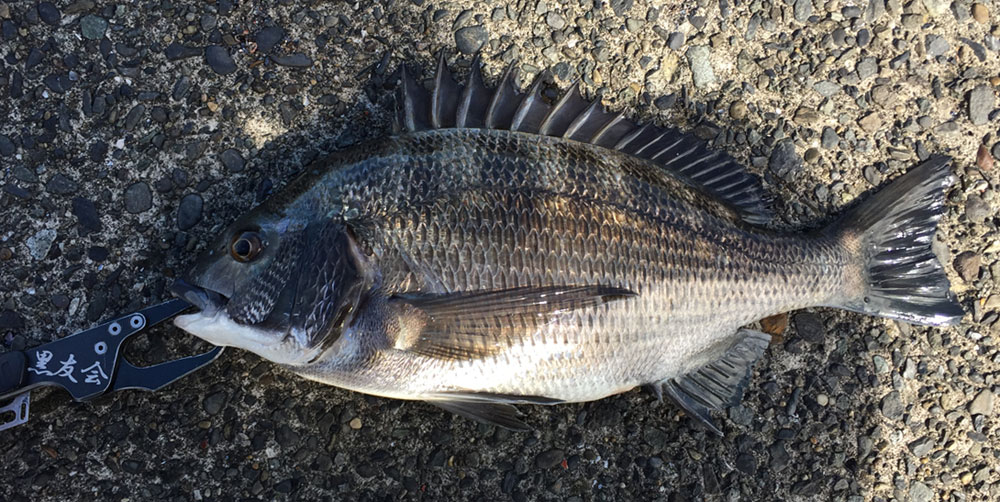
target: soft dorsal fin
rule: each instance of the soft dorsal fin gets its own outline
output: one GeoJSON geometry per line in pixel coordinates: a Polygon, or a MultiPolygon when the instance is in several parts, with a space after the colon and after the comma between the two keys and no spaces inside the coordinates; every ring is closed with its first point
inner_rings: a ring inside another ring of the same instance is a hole
{"type": "Polygon", "coordinates": [[[440,359],[476,359],[496,354],[513,345],[524,343],[523,337],[533,336],[539,328],[561,313],[600,305],[612,301],[634,296],[634,292],[621,288],[602,286],[550,286],[546,287],[524,287],[501,290],[469,291],[441,294],[414,293],[397,295],[392,299],[398,307],[411,309],[407,324],[412,330],[401,334],[394,347],[440,359]]]}
{"type": "Polygon", "coordinates": [[[441,52],[439,56],[432,92],[428,92],[404,64],[402,70],[396,130],[413,132],[443,128],[483,128],[515,131],[564,138],[617,150],[656,163],[672,174],[691,183],[735,208],[746,222],[757,224],[770,222],[772,214],[760,180],[724,152],[711,149],[699,137],[671,128],[637,124],[621,113],[609,113],[599,100],[587,100],[580,93],[577,83],[551,104],[542,95],[549,73],[541,71],[525,94],[520,92],[515,84],[516,68],[508,66],[495,89],[483,84],[478,54],[474,60],[465,86],[456,84],[441,52]]]}
{"type": "Polygon", "coordinates": [[[739,403],[748,383],[753,365],[762,355],[770,341],[770,335],[758,331],[742,329],[737,332],[731,345],[721,352],[721,356],[683,375],[654,384],[654,389],[660,389],[686,411],[713,432],[721,436],[722,432],[714,423],[709,412],[713,410],[719,411],[739,403]]]}

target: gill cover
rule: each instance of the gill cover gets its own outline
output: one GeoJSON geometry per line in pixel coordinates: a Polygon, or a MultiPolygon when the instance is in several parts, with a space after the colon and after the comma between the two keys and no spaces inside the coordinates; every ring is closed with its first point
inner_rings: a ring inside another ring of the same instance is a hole
{"type": "Polygon", "coordinates": [[[304,335],[303,346],[312,349],[326,347],[333,343],[350,324],[364,305],[377,280],[375,270],[358,244],[350,227],[344,224],[327,222],[310,225],[306,228],[298,278],[298,286],[290,321],[290,325],[300,327],[304,335]]]}

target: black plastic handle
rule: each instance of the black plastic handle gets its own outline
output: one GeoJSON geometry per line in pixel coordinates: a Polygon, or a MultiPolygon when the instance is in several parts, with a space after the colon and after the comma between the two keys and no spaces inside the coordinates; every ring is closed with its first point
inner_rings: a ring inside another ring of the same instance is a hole
{"type": "Polygon", "coordinates": [[[12,351],[0,355],[0,395],[16,392],[23,386],[26,375],[27,359],[24,351],[12,351]]]}

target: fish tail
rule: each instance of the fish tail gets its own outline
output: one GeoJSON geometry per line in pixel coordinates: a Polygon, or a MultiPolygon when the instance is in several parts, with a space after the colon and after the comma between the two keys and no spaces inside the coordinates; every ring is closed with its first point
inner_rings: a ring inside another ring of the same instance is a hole
{"type": "Polygon", "coordinates": [[[848,282],[848,297],[842,308],[917,324],[940,326],[957,324],[965,313],[950,290],[950,283],[940,262],[931,249],[936,227],[944,210],[945,191],[953,182],[950,167],[951,157],[936,156],[929,159],[896,180],[870,198],[846,213],[832,228],[846,249],[857,256],[860,267],[848,282]]]}

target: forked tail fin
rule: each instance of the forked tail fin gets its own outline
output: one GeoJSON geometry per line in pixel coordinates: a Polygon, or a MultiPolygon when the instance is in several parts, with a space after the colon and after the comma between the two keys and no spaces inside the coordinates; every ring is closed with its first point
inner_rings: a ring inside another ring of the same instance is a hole
{"type": "Polygon", "coordinates": [[[856,252],[862,261],[860,286],[851,289],[862,294],[849,299],[842,308],[918,324],[940,326],[957,324],[965,313],[950,290],[950,284],[941,264],[931,249],[936,226],[943,213],[945,192],[953,181],[950,170],[951,157],[935,156],[924,162],[845,214],[834,226],[845,246],[856,252]]]}

